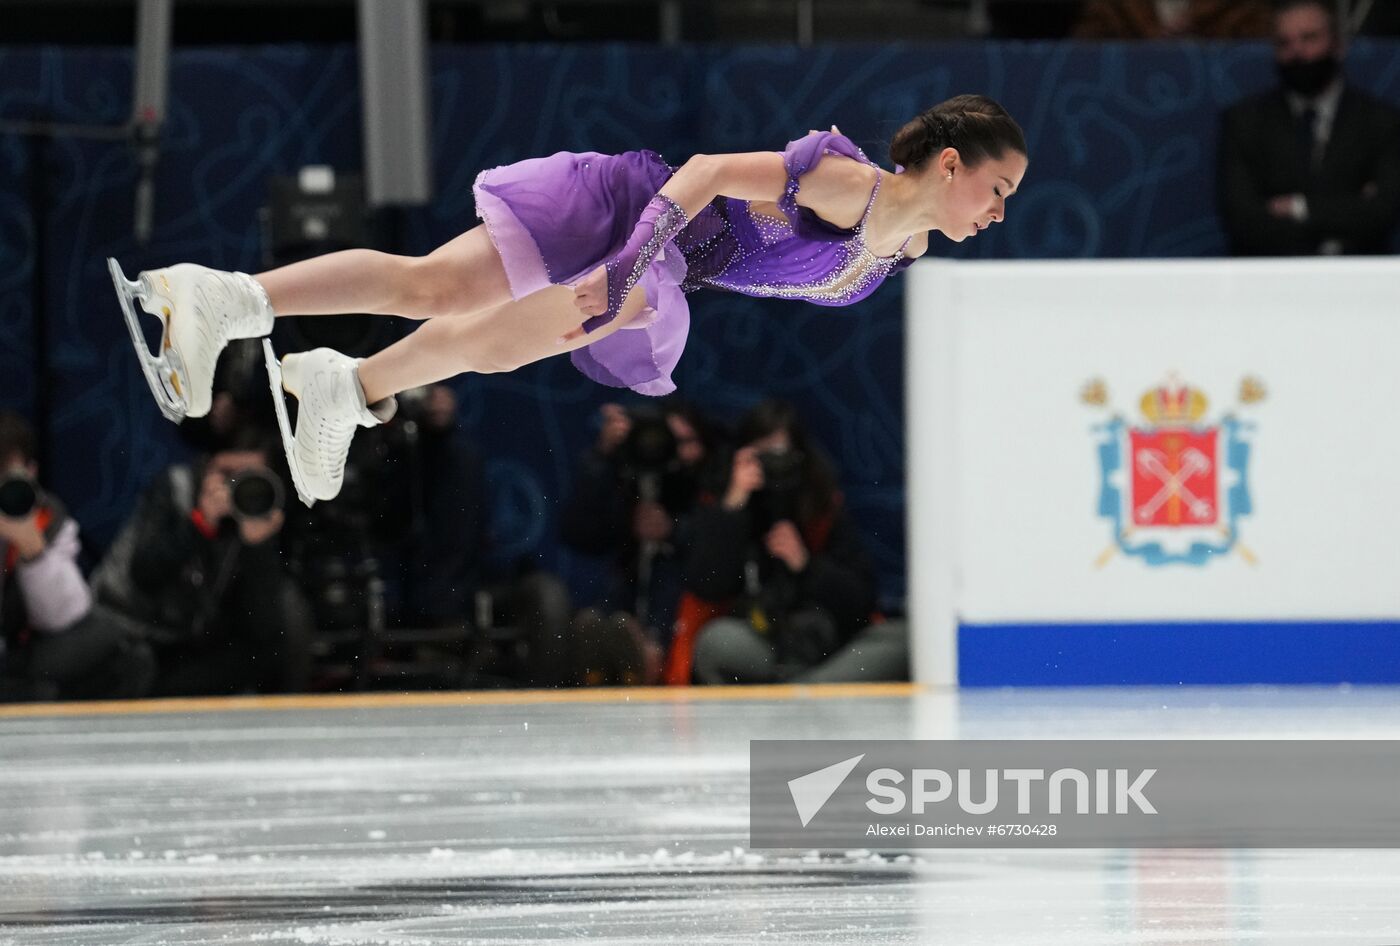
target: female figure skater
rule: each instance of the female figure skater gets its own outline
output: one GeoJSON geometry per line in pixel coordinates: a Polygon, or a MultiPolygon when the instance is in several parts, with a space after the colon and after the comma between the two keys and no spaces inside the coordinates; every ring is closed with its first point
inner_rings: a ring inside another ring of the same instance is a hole
{"type": "Polygon", "coordinates": [[[785,151],[695,156],[676,169],[651,150],[610,155],[562,152],[484,171],[473,185],[480,225],[423,257],[403,257],[362,249],[337,252],[252,276],[181,264],[126,280],[114,261],[109,262],[144,369],[164,413],[175,420],[208,412],[216,357],[230,339],[266,336],[276,316],[379,312],[429,321],[415,332],[367,359],[352,359],[326,348],[288,355],[279,363],[266,348],[293,477],[304,502],[337,496],[354,428],[382,423],[393,416],[396,392],[470,372],[504,372],[567,350],[585,376],[652,395],[668,394],[690,323],[685,293],[705,287],[753,295],[804,299],[820,305],[846,305],[867,297],[885,278],[925,252],[930,229],[958,242],[1004,218],[1006,198],[1017,190],[1028,163],[1024,133],[1002,107],[984,96],[964,95],[942,102],[905,124],[889,149],[897,173],[887,175],[835,128],[790,142],[785,151]],[[159,352],[148,352],[130,300],[164,321],[159,352]],[[286,426],[279,386],[300,400],[295,437],[286,426]]]}

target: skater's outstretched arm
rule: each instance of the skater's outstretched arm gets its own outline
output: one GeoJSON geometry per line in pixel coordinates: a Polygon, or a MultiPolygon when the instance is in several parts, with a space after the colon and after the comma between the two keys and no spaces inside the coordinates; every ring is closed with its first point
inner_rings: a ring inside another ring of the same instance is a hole
{"type": "MultiPolygon", "coordinates": [[[[650,241],[655,224],[668,225],[666,207],[679,208],[688,222],[718,196],[758,202],[776,202],[782,197],[788,180],[783,155],[774,151],[694,156],[680,167],[661,189],[633,235],[634,251],[650,241]]],[[[854,212],[857,220],[863,208],[873,171],[850,159],[823,161],[803,176],[803,191],[798,201],[825,218],[838,220],[854,212]]],[[[600,325],[603,317],[624,293],[614,284],[611,300],[607,265],[600,266],[575,285],[575,307],[591,320],[565,337],[572,339],[600,325]]],[[[629,257],[624,268],[634,269],[629,257]]],[[[612,283],[620,282],[617,274],[613,273],[612,283]]]]}
{"type": "Polygon", "coordinates": [[[683,164],[661,189],[660,194],[669,197],[684,209],[688,218],[692,218],[719,195],[746,200],[776,200],[782,195],[786,182],[786,172],[781,154],[776,152],[710,154],[695,155],[683,164]]]}

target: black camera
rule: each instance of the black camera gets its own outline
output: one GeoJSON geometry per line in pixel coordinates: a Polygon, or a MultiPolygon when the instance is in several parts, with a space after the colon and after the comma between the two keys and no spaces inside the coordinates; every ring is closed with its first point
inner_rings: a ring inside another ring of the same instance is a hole
{"type": "Polygon", "coordinates": [[[781,520],[797,521],[798,515],[798,500],[803,484],[804,454],[795,450],[765,451],[758,453],[757,458],[763,471],[764,483],[762,488],[754,494],[755,524],[765,530],[781,520]]]}
{"type": "Polygon", "coordinates": [[[241,520],[263,519],[284,505],[285,492],[282,480],[269,470],[260,468],[252,468],[240,471],[231,476],[229,481],[232,508],[234,517],[241,520]]]}
{"type": "Polygon", "coordinates": [[[678,447],[675,436],[664,414],[658,411],[645,409],[633,409],[628,412],[631,419],[631,427],[627,437],[618,448],[618,461],[622,469],[632,476],[639,478],[648,474],[663,475],[676,467],[679,461],[678,447]]]}
{"type": "Polygon", "coordinates": [[[0,516],[15,519],[22,519],[30,515],[38,504],[38,492],[32,479],[23,473],[9,473],[0,478],[0,516]]]}
{"type": "Polygon", "coordinates": [[[804,457],[801,452],[793,450],[784,451],[766,451],[758,453],[758,459],[764,475],[764,489],[776,492],[796,493],[801,489],[804,457]]]}

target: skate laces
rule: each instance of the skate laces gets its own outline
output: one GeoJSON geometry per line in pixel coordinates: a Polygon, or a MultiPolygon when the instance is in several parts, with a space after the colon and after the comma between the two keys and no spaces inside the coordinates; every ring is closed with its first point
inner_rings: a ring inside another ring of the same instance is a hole
{"type": "Polygon", "coordinates": [[[205,278],[192,286],[191,301],[200,316],[196,323],[196,329],[206,344],[219,347],[233,339],[262,334],[261,318],[266,300],[243,281],[252,279],[244,274],[209,270],[205,278]]]}
{"type": "MultiPolygon", "coordinates": [[[[312,414],[307,420],[311,421],[310,442],[305,444],[318,466],[332,468],[343,465],[358,422],[353,414],[337,410],[338,404],[354,403],[355,393],[349,389],[350,384],[359,383],[342,368],[337,369],[327,385],[313,380],[310,386],[313,390],[302,393],[310,396],[304,402],[304,413],[312,414]]],[[[298,421],[298,434],[303,429],[298,421]]]]}

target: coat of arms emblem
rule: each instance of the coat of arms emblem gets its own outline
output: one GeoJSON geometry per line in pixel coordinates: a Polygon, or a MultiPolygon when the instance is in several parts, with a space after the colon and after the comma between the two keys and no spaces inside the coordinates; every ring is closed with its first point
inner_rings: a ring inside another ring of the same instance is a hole
{"type": "MultiPolygon", "coordinates": [[[[1201,566],[1218,556],[1235,551],[1253,564],[1254,556],[1240,540],[1241,521],[1252,512],[1248,478],[1253,425],[1230,413],[1212,422],[1209,418],[1209,402],[1203,390],[1172,380],[1143,394],[1139,401],[1141,420],[1134,425],[1118,413],[1096,427],[1101,481],[1097,514],[1111,523],[1114,543],[1098,558],[1101,567],[1118,553],[1139,558],[1151,566],[1178,564],[1201,566]]],[[[1108,393],[1102,381],[1092,381],[1081,391],[1081,399],[1092,406],[1107,407],[1108,393]]],[[[1241,404],[1255,403],[1264,397],[1263,384],[1247,377],[1240,387],[1241,404]]]]}

